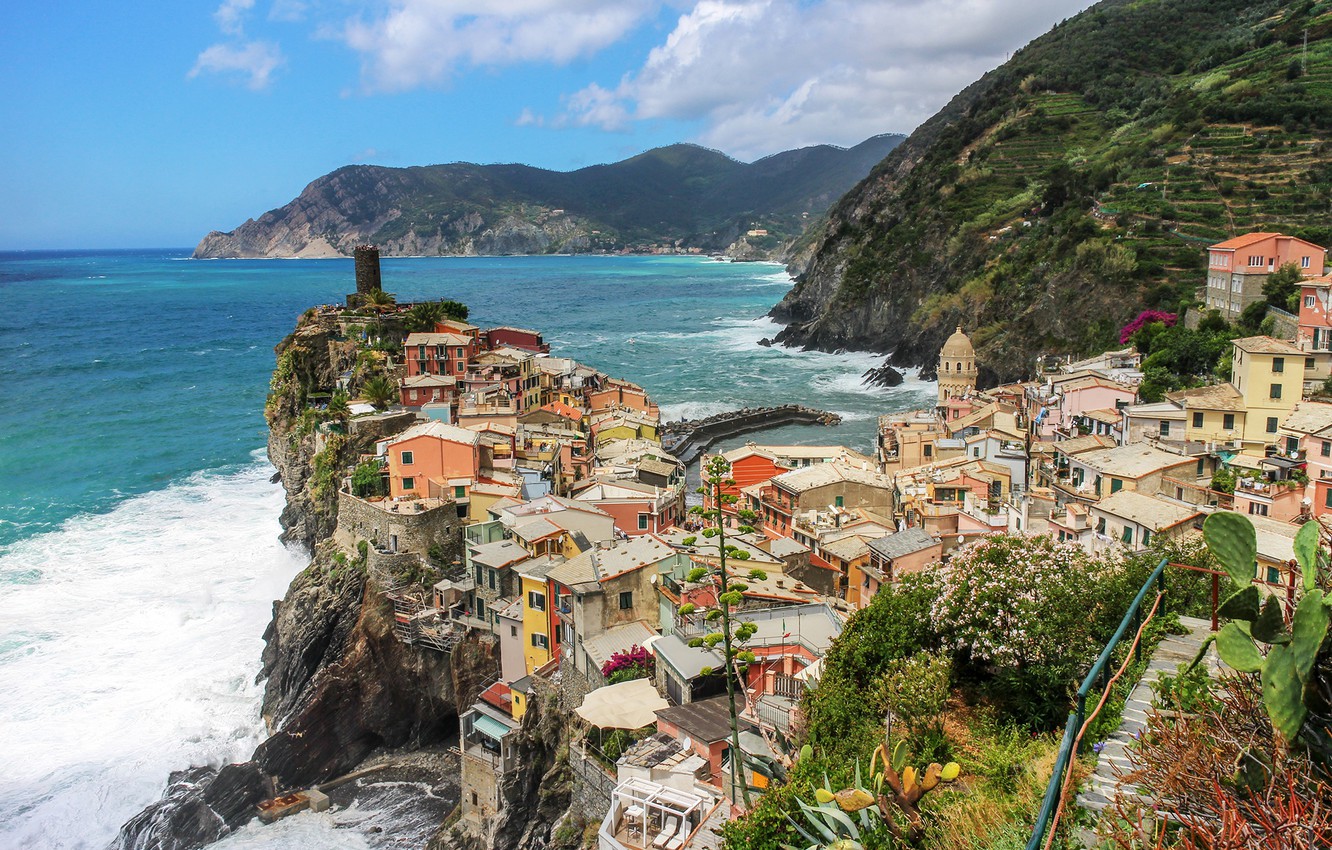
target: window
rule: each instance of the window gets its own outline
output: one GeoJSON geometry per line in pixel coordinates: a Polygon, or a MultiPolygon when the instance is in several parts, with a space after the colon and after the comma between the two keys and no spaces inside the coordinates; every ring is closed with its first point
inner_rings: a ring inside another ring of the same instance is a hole
{"type": "Polygon", "coordinates": [[[1284,373],[1284,365],[1285,357],[1274,357],[1272,363],[1272,371],[1275,373],[1284,373]]]}
{"type": "Polygon", "coordinates": [[[1323,457],[1327,457],[1332,456],[1332,442],[1326,441],[1321,441],[1320,454],[1323,457]]]}
{"type": "Polygon", "coordinates": [[[1248,265],[1251,267],[1261,267],[1264,263],[1264,257],[1259,255],[1250,255],[1248,258],[1248,265]]]}
{"type": "Polygon", "coordinates": [[[1306,269],[1310,268],[1311,264],[1311,258],[1308,256],[1301,256],[1301,268],[1306,269]]]}
{"type": "Polygon", "coordinates": [[[1310,357],[1305,359],[1305,366],[1306,370],[1315,368],[1316,364],[1315,358],[1310,357]]]}
{"type": "Polygon", "coordinates": [[[1311,294],[1304,296],[1304,306],[1307,308],[1313,308],[1316,303],[1316,297],[1311,294]]]}
{"type": "Polygon", "coordinates": [[[460,499],[466,497],[466,486],[455,486],[454,491],[454,495],[455,499],[460,499]]]}
{"type": "Polygon", "coordinates": [[[1204,421],[1204,414],[1200,411],[1195,411],[1192,416],[1192,427],[1197,428],[1202,428],[1204,421]]]}
{"type": "Polygon", "coordinates": [[[1160,433],[1159,431],[1161,437],[1168,437],[1170,433],[1170,421],[1162,421],[1160,424],[1160,433]]]}
{"type": "Polygon", "coordinates": [[[1252,502],[1249,506],[1249,515],[1268,516],[1269,512],[1268,505],[1256,502],[1252,502]]]}
{"type": "Polygon", "coordinates": [[[465,370],[465,361],[459,360],[456,364],[456,372],[461,375],[465,370]]]}
{"type": "Polygon", "coordinates": [[[488,585],[491,590],[497,590],[497,571],[493,569],[488,569],[488,585]]]}
{"type": "Polygon", "coordinates": [[[418,391],[413,388],[410,392],[410,400],[415,401],[418,399],[418,391]]]}
{"type": "Polygon", "coordinates": [[[476,603],[476,616],[481,619],[486,619],[487,613],[485,601],[483,598],[477,597],[475,601],[476,603]]]}
{"type": "Polygon", "coordinates": [[[633,608],[633,591],[624,591],[619,593],[619,610],[628,610],[633,608]]]}
{"type": "Polygon", "coordinates": [[[639,530],[647,530],[649,527],[649,515],[645,513],[641,513],[637,515],[637,525],[639,530]]]}
{"type": "Polygon", "coordinates": [[[1111,478],[1110,492],[1113,494],[1120,491],[1123,486],[1123,480],[1116,478],[1111,478]]]}
{"type": "Polygon", "coordinates": [[[1200,456],[1197,461],[1196,468],[1196,475],[1201,478],[1204,474],[1204,459],[1200,456]]]}
{"type": "MultiPolygon", "coordinates": [[[[412,465],[414,461],[414,456],[412,451],[402,451],[400,457],[401,464],[406,465],[412,465]]],[[[412,397],[415,397],[414,392],[412,397]]]]}
{"type": "Polygon", "coordinates": [[[1270,399],[1276,400],[1281,398],[1282,394],[1282,384],[1270,384],[1270,399]]]}
{"type": "Polygon", "coordinates": [[[1125,526],[1121,533],[1121,541],[1127,545],[1131,545],[1133,541],[1133,534],[1131,526],[1125,526]]]}
{"type": "Polygon", "coordinates": [[[483,583],[483,566],[479,563],[475,565],[475,581],[478,586],[483,583]]]}
{"type": "Polygon", "coordinates": [[[546,611],[546,602],[544,593],[533,591],[529,591],[528,596],[528,607],[533,610],[542,611],[546,611]]]}
{"type": "Polygon", "coordinates": [[[1266,574],[1268,583],[1273,584],[1280,584],[1280,573],[1277,568],[1268,566],[1266,574]]]}
{"type": "Polygon", "coordinates": [[[405,491],[410,490],[414,490],[414,477],[404,477],[402,480],[402,489],[405,491]]]}
{"type": "Polygon", "coordinates": [[[1325,506],[1331,508],[1332,508],[1332,488],[1330,488],[1325,491],[1325,506]]]}
{"type": "Polygon", "coordinates": [[[1106,530],[1106,520],[1103,516],[1097,519],[1096,529],[1096,533],[1104,535],[1106,530]]]}
{"type": "Polygon", "coordinates": [[[1223,430],[1234,430],[1235,424],[1235,415],[1232,413],[1223,414],[1223,430]]]}
{"type": "Polygon", "coordinates": [[[923,456],[926,458],[931,458],[933,446],[929,444],[923,445],[923,456]]]}
{"type": "Polygon", "coordinates": [[[510,625],[510,629],[511,633],[511,637],[516,637],[518,633],[518,629],[517,626],[510,625]]]}
{"type": "Polygon", "coordinates": [[[456,347],[456,357],[461,358],[465,357],[465,349],[462,347],[456,347]]]}
{"type": "Polygon", "coordinates": [[[1141,545],[1145,547],[1150,544],[1151,537],[1152,535],[1150,530],[1144,528],[1142,532],[1141,539],[1141,545]]]}
{"type": "Polygon", "coordinates": [[[835,497],[835,506],[840,508],[844,506],[844,496],[839,495],[835,497]]]}
{"type": "Polygon", "coordinates": [[[541,649],[548,649],[549,643],[547,636],[539,633],[534,633],[531,637],[531,643],[533,647],[541,649]]]}

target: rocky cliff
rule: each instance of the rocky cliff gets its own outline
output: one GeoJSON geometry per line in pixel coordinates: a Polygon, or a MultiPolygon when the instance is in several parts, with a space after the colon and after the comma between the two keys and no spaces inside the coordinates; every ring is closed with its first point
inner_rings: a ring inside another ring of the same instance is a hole
{"type": "Polygon", "coordinates": [[[1332,235],[1314,198],[1332,198],[1332,151],[1326,81],[1332,78],[1332,16],[1316,4],[1227,0],[1104,0],[1018,51],[1009,62],[974,83],[916,131],[831,209],[797,285],[771,314],[788,325],[778,340],[829,351],[846,348],[891,352],[894,365],[923,367],[928,378],[943,339],[959,324],[969,331],[991,380],[1026,377],[1040,353],[1083,353],[1118,345],[1118,329],[1146,306],[1178,311],[1205,281],[1204,246],[1249,230],[1283,230],[1326,245],[1332,235]]]}
{"type": "Polygon", "coordinates": [[[196,247],[195,258],[347,256],[357,244],[376,243],[386,256],[495,255],[612,251],[670,244],[720,252],[752,229],[768,229],[775,235],[769,244],[747,246],[767,259],[775,256],[902,139],[901,135],[877,136],[847,150],[825,145],[781,153],[747,164],[695,145],[677,145],[656,149],[624,161],[565,173],[514,165],[451,164],[411,168],[348,166],[315,180],[294,200],[228,232],[211,232],[196,247]]]}
{"type": "Polygon", "coordinates": [[[342,552],[330,538],[337,519],[336,497],[325,472],[372,445],[376,432],[333,439],[302,432],[304,397],[314,388],[329,387],[349,352],[337,337],[336,323],[311,313],[303,317],[296,331],[279,345],[268,416],[272,431],[270,446],[289,498],[281,521],[290,540],[314,544],[312,564],[292,581],[266,632],[261,678],[265,680],[263,715],[271,733],[246,763],[215,769],[197,766],[173,775],[164,798],[125,824],[115,845],[126,850],[188,850],[216,840],[252,819],[256,802],[284,791],[304,788],[347,774],[378,754],[438,747],[456,738],[458,707],[469,705],[499,668],[493,645],[474,639],[464,640],[448,655],[411,648],[393,637],[393,611],[366,570],[367,552],[342,552]]]}

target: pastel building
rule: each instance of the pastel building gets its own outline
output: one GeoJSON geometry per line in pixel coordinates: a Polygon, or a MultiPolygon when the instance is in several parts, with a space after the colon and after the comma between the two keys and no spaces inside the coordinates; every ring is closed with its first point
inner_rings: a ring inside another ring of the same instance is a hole
{"type": "Polygon", "coordinates": [[[386,445],[389,464],[390,497],[399,498],[447,498],[463,503],[468,497],[468,491],[480,476],[479,435],[475,432],[437,421],[430,421],[410,427],[386,445]]]}
{"type": "Polygon", "coordinates": [[[1301,399],[1304,383],[1304,353],[1291,344],[1263,336],[1235,339],[1231,382],[1240,395],[1246,412],[1243,438],[1246,448],[1257,451],[1276,442],[1280,422],[1290,414],[1301,399]]]}
{"type": "Polygon", "coordinates": [[[1219,310],[1228,321],[1235,321],[1247,306],[1263,298],[1262,287],[1268,275],[1285,265],[1295,264],[1307,279],[1323,275],[1326,249],[1301,239],[1273,232],[1254,232],[1218,243],[1208,248],[1208,276],[1204,300],[1208,308],[1219,310]]]}
{"type": "Polygon", "coordinates": [[[955,332],[947,339],[940,352],[937,372],[938,388],[938,401],[941,408],[951,399],[961,399],[975,392],[978,375],[974,348],[968,336],[958,326],[955,332]]]}

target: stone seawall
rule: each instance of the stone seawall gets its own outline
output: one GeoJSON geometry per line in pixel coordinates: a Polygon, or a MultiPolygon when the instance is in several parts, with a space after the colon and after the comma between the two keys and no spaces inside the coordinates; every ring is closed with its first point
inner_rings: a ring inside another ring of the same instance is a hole
{"type": "Polygon", "coordinates": [[[802,405],[791,404],[776,407],[750,408],[719,414],[699,420],[688,420],[666,423],[663,427],[663,446],[686,465],[692,464],[712,445],[723,439],[780,426],[797,424],[818,425],[839,425],[842,419],[838,414],[806,407],[802,405]]]}

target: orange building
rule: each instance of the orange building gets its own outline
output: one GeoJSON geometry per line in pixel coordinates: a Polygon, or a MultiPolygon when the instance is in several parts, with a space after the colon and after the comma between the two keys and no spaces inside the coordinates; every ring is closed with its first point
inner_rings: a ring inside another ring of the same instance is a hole
{"type": "Polygon", "coordinates": [[[390,496],[397,498],[446,498],[461,502],[469,498],[470,489],[480,476],[479,433],[436,421],[431,421],[411,427],[387,444],[389,466],[390,496]]]}

